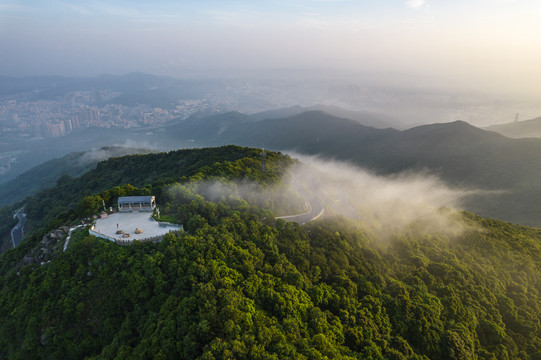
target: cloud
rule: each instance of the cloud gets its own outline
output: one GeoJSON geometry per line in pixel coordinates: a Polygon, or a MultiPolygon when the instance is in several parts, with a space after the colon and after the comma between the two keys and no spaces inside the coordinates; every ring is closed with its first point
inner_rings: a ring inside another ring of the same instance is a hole
{"type": "Polygon", "coordinates": [[[4,12],[19,11],[23,9],[23,7],[19,5],[11,4],[0,4],[0,12],[4,12]]]}
{"type": "Polygon", "coordinates": [[[88,165],[87,164],[106,160],[112,157],[116,157],[135,154],[141,154],[146,153],[155,152],[156,147],[152,147],[147,143],[143,144],[132,140],[128,140],[120,145],[114,145],[98,149],[92,149],[83,153],[79,160],[78,166],[88,165]]]}
{"type": "Polygon", "coordinates": [[[425,3],[425,0],[408,0],[407,2],[406,0],[406,5],[411,8],[415,8],[414,9],[422,7],[425,3]]]}
{"type": "Polygon", "coordinates": [[[325,204],[326,212],[324,216],[341,215],[358,220],[365,226],[381,236],[386,237],[396,232],[407,231],[413,227],[422,232],[429,233],[444,233],[448,235],[456,235],[461,233],[463,229],[459,214],[454,209],[460,209],[462,201],[468,196],[477,192],[476,190],[452,188],[435,176],[424,172],[406,173],[390,176],[378,176],[366,170],[340,162],[326,161],[313,157],[298,156],[307,166],[299,166],[293,170],[293,178],[300,179],[302,186],[317,196],[325,204]]]}
{"type": "MultiPolygon", "coordinates": [[[[227,10],[213,9],[212,10],[206,11],[207,19],[211,19],[213,24],[224,25],[229,27],[238,28],[252,28],[256,26],[257,22],[254,21],[254,19],[263,19],[260,13],[244,9],[227,10]]],[[[266,18],[268,22],[268,20],[273,16],[268,14],[266,18]]]]}
{"type": "Polygon", "coordinates": [[[309,208],[306,204],[316,197],[325,207],[323,218],[331,218],[341,216],[351,219],[381,239],[388,239],[396,234],[413,231],[417,234],[443,234],[450,237],[459,235],[466,229],[460,214],[455,209],[461,209],[461,203],[465,197],[478,192],[466,189],[450,188],[435,176],[422,172],[401,174],[392,176],[379,176],[363,169],[339,162],[323,160],[315,157],[300,156],[302,162],[291,168],[282,180],[282,187],[263,188],[258,184],[245,181],[228,182],[210,181],[171,186],[167,191],[171,199],[176,198],[178,192],[187,186],[210,201],[219,201],[223,199],[241,198],[250,203],[273,211],[276,216],[292,216],[304,213],[309,208]]]}
{"type": "Polygon", "coordinates": [[[60,3],[62,6],[80,15],[86,16],[91,15],[93,14],[91,10],[90,11],[87,7],[66,3],[60,3]]]}
{"type": "Polygon", "coordinates": [[[327,30],[331,29],[334,24],[330,22],[322,20],[317,19],[313,17],[306,16],[307,17],[298,18],[295,24],[298,27],[302,29],[319,30],[327,30]]]}

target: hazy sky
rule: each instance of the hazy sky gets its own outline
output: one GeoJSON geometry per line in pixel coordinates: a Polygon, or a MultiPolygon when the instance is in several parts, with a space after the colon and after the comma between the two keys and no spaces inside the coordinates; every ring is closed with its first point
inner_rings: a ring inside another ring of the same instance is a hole
{"type": "Polygon", "coordinates": [[[346,72],[401,73],[419,75],[466,87],[475,88],[541,91],[541,0],[364,0],[220,1],[216,0],[184,1],[74,1],[0,0],[0,75],[58,74],[63,75],[93,75],[103,73],[117,74],[137,71],[169,75],[182,75],[192,72],[209,73],[267,69],[337,70],[346,72]]]}

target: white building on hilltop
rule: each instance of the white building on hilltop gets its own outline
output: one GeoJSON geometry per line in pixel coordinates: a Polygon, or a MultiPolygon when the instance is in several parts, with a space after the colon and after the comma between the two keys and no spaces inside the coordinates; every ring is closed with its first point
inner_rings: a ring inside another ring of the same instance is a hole
{"type": "Polygon", "coordinates": [[[134,240],[145,242],[160,242],[167,233],[179,234],[183,229],[182,225],[157,221],[151,217],[152,212],[156,207],[155,196],[127,196],[118,198],[118,206],[119,212],[110,214],[96,220],[94,224],[89,230],[89,234],[112,241],[118,244],[125,245],[132,244],[134,240]]]}
{"type": "Polygon", "coordinates": [[[117,202],[118,206],[118,211],[121,212],[144,211],[148,211],[152,212],[156,207],[155,196],[125,196],[123,197],[119,197],[117,202]]]}

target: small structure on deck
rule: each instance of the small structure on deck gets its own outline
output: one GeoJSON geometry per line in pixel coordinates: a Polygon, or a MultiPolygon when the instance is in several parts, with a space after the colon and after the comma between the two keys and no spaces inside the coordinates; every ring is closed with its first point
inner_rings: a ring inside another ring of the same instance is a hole
{"type": "Polygon", "coordinates": [[[156,206],[155,196],[126,196],[122,197],[119,197],[117,202],[118,206],[118,212],[145,211],[153,212],[156,206]]]}
{"type": "Polygon", "coordinates": [[[104,217],[96,218],[94,224],[89,230],[89,234],[105,239],[109,240],[121,245],[126,245],[133,244],[134,241],[149,242],[159,243],[167,233],[179,234],[183,229],[182,225],[159,221],[155,220],[152,216],[152,212],[156,209],[155,196],[127,196],[118,198],[118,206],[119,212],[109,214],[104,217]]]}

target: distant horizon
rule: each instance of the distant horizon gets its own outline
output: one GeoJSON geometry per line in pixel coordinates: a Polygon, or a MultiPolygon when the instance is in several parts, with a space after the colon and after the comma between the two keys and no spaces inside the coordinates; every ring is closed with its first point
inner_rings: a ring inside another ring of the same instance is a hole
{"type": "Polygon", "coordinates": [[[412,74],[389,71],[369,72],[349,72],[337,70],[319,69],[295,69],[287,68],[277,69],[267,69],[263,72],[237,69],[236,73],[232,71],[224,73],[218,70],[212,71],[188,71],[177,74],[162,74],[143,71],[115,72],[108,72],[80,74],[42,73],[14,74],[0,73],[0,77],[19,79],[28,78],[42,78],[55,77],[67,79],[90,79],[110,76],[115,77],[125,77],[131,75],[141,75],[166,78],[183,81],[197,80],[266,81],[307,81],[325,83],[348,84],[353,85],[400,89],[415,89],[419,91],[454,93],[469,93],[484,96],[517,100],[521,99],[526,101],[537,100],[537,94],[525,94],[518,91],[506,91],[498,89],[481,89],[475,86],[461,85],[453,86],[449,83],[439,82],[437,78],[419,74],[412,74]]]}
{"type": "Polygon", "coordinates": [[[24,76],[0,75],[14,81],[5,81],[0,86],[3,95],[11,94],[11,86],[17,92],[51,88],[56,78],[60,80],[55,86],[69,85],[67,89],[89,89],[85,82],[88,78],[94,86],[101,86],[92,79],[102,79],[106,81],[104,89],[113,84],[108,82],[107,77],[119,79],[133,77],[128,86],[144,86],[146,77],[166,80],[161,87],[159,79],[155,86],[166,89],[172,86],[179,94],[169,91],[167,98],[176,96],[189,98],[197,93],[199,97],[211,96],[216,100],[220,98],[224,100],[232,95],[231,90],[238,96],[242,93],[259,99],[267,105],[252,106],[247,103],[239,103],[240,97],[235,100],[240,107],[225,105],[230,110],[251,114],[266,110],[286,108],[296,105],[308,107],[318,104],[336,106],[347,110],[372,112],[386,115],[401,123],[400,128],[432,123],[442,123],[462,120],[476,126],[481,127],[512,122],[518,115],[520,120],[535,119],[541,115],[541,108],[536,97],[518,93],[482,90],[474,88],[460,87],[453,88],[449,83],[439,83],[428,77],[415,76],[393,72],[368,73],[356,72],[354,77],[348,72],[330,71],[320,76],[317,72],[305,69],[298,71],[290,69],[274,69],[261,73],[246,72],[232,73],[206,73],[202,75],[193,73],[188,76],[161,75],[144,72],[104,73],[95,75],[77,76],[62,74],[28,75],[24,76]],[[351,86],[356,89],[358,98],[348,98],[332,91],[333,87],[344,90],[351,86]],[[30,81],[18,82],[18,79],[36,79],[35,89],[30,81]],[[136,77],[141,77],[140,85],[135,85],[139,80],[131,83],[136,77]],[[51,83],[46,83],[50,77],[51,83]]]}
{"type": "Polygon", "coordinates": [[[349,0],[311,0],[263,2],[250,2],[245,0],[196,2],[162,0],[129,2],[125,0],[108,1],[96,0],[80,3],[5,0],[0,6],[0,68],[5,76],[25,76],[55,74],[63,76],[89,76],[137,72],[176,77],[214,75],[219,74],[225,77],[252,74],[264,77],[278,69],[291,69],[324,77],[327,73],[354,74],[379,74],[384,77],[392,73],[403,79],[411,77],[411,87],[419,81],[438,88],[471,89],[475,91],[524,94],[532,97],[540,92],[541,56],[537,34],[541,33],[539,18],[541,3],[533,0],[462,0],[446,3],[429,0],[404,0],[388,2],[361,2],[349,0]]]}

